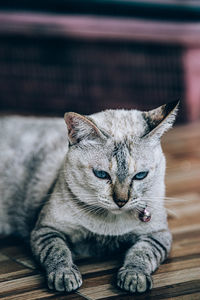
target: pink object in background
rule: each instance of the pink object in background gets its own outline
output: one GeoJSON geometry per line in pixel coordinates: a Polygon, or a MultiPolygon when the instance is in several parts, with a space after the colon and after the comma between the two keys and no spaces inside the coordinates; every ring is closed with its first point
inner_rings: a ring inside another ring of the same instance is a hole
{"type": "Polygon", "coordinates": [[[200,117],[200,49],[198,48],[187,48],[184,57],[183,55],[183,60],[185,72],[185,81],[186,103],[187,119],[190,121],[194,121],[199,119],[200,117]]]}

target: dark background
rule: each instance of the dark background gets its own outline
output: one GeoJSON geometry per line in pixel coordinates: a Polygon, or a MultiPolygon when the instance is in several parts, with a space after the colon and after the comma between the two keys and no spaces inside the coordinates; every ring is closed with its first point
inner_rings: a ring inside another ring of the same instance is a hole
{"type": "Polygon", "coordinates": [[[197,1],[69,1],[15,1],[1,1],[0,6],[0,110],[1,114],[10,113],[17,113],[29,115],[42,115],[63,116],[65,111],[74,111],[84,114],[88,114],[109,108],[135,108],[147,110],[177,99],[181,99],[181,113],[179,113],[179,122],[194,121],[200,118],[200,93],[197,88],[196,96],[191,95],[191,84],[187,77],[196,72],[195,79],[198,85],[199,72],[188,70],[188,54],[195,49],[198,57],[200,37],[199,23],[200,17],[200,7],[197,1]],[[148,29],[149,23],[152,29],[148,29]]]}

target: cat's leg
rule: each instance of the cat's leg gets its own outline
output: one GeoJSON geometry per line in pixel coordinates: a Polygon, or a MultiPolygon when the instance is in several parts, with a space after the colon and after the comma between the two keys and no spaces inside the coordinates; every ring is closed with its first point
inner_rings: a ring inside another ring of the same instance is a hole
{"type": "Polygon", "coordinates": [[[54,289],[58,291],[65,291],[70,292],[80,287],[82,283],[82,278],[80,273],[77,267],[73,262],[72,258],[72,254],[67,244],[65,235],[58,231],[52,228],[46,227],[40,227],[34,229],[31,234],[31,245],[32,251],[36,259],[45,270],[46,270],[48,285],[50,289],[54,289]]]}
{"type": "Polygon", "coordinates": [[[151,289],[153,285],[152,282],[151,273],[157,269],[160,264],[165,260],[169,252],[171,247],[172,238],[170,232],[166,230],[161,232],[154,233],[147,235],[140,235],[136,243],[127,251],[123,267],[119,270],[117,278],[117,285],[121,288],[133,293],[134,292],[144,292],[148,289],[151,289]]]}

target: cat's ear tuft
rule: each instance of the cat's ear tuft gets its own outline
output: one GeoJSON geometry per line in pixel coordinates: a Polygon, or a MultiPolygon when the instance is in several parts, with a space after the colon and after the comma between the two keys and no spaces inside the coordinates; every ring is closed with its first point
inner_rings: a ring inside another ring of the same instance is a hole
{"type": "Polygon", "coordinates": [[[175,101],[168,103],[161,106],[153,110],[147,112],[143,112],[142,114],[145,120],[147,125],[147,129],[143,137],[155,136],[156,137],[160,138],[163,134],[165,132],[172,127],[174,122],[176,118],[177,113],[179,104],[179,101],[175,101]]]}
{"type": "Polygon", "coordinates": [[[69,113],[65,113],[64,118],[65,121],[68,129],[68,135],[69,141],[71,145],[77,144],[83,140],[88,140],[93,141],[103,137],[101,132],[93,122],[86,117],[82,115],[72,112],[67,112],[69,113]]]}

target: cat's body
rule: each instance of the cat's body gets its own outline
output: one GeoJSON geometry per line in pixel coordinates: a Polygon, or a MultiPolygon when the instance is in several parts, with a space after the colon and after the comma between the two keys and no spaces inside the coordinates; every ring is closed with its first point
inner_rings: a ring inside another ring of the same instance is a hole
{"type": "Polygon", "coordinates": [[[64,290],[70,291],[79,287],[82,282],[80,274],[72,259],[78,255],[101,255],[108,252],[115,253],[122,248],[127,250],[123,267],[118,272],[118,286],[132,292],[137,291],[141,293],[152,286],[150,275],[168,255],[171,245],[171,235],[168,229],[165,209],[163,203],[165,191],[164,179],[165,169],[165,159],[161,149],[159,138],[173,123],[177,102],[162,107],[149,113],[144,113],[137,111],[111,110],[92,115],[87,118],[74,113],[69,113],[64,116],[68,129],[68,140],[63,119],[41,119],[17,117],[2,118],[0,122],[0,134],[1,138],[0,153],[0,233],[7,234],[14,233],[30,239],[33,254],[46,271],[49,287],[60,291],[64,290]],[[147,207],[151,211],[151,218],[150,222],[142,222],[139,217],[140,211],[147,207]]]}
{"type": "Polygon", "coordinates": [[[0,232],[3,234],[15,233],[23,237],[28,237],[30,233],[30,228],[34,225],[33,222],[38,207],[45,201],[53,183],[57,176],[67,150],[67,142],[66,129],[62,119],[53,118],[49,119],[47,118],[15,117],[11,116],[0,118],[0,136],[1,138],[0,147],[0,232]]]}

